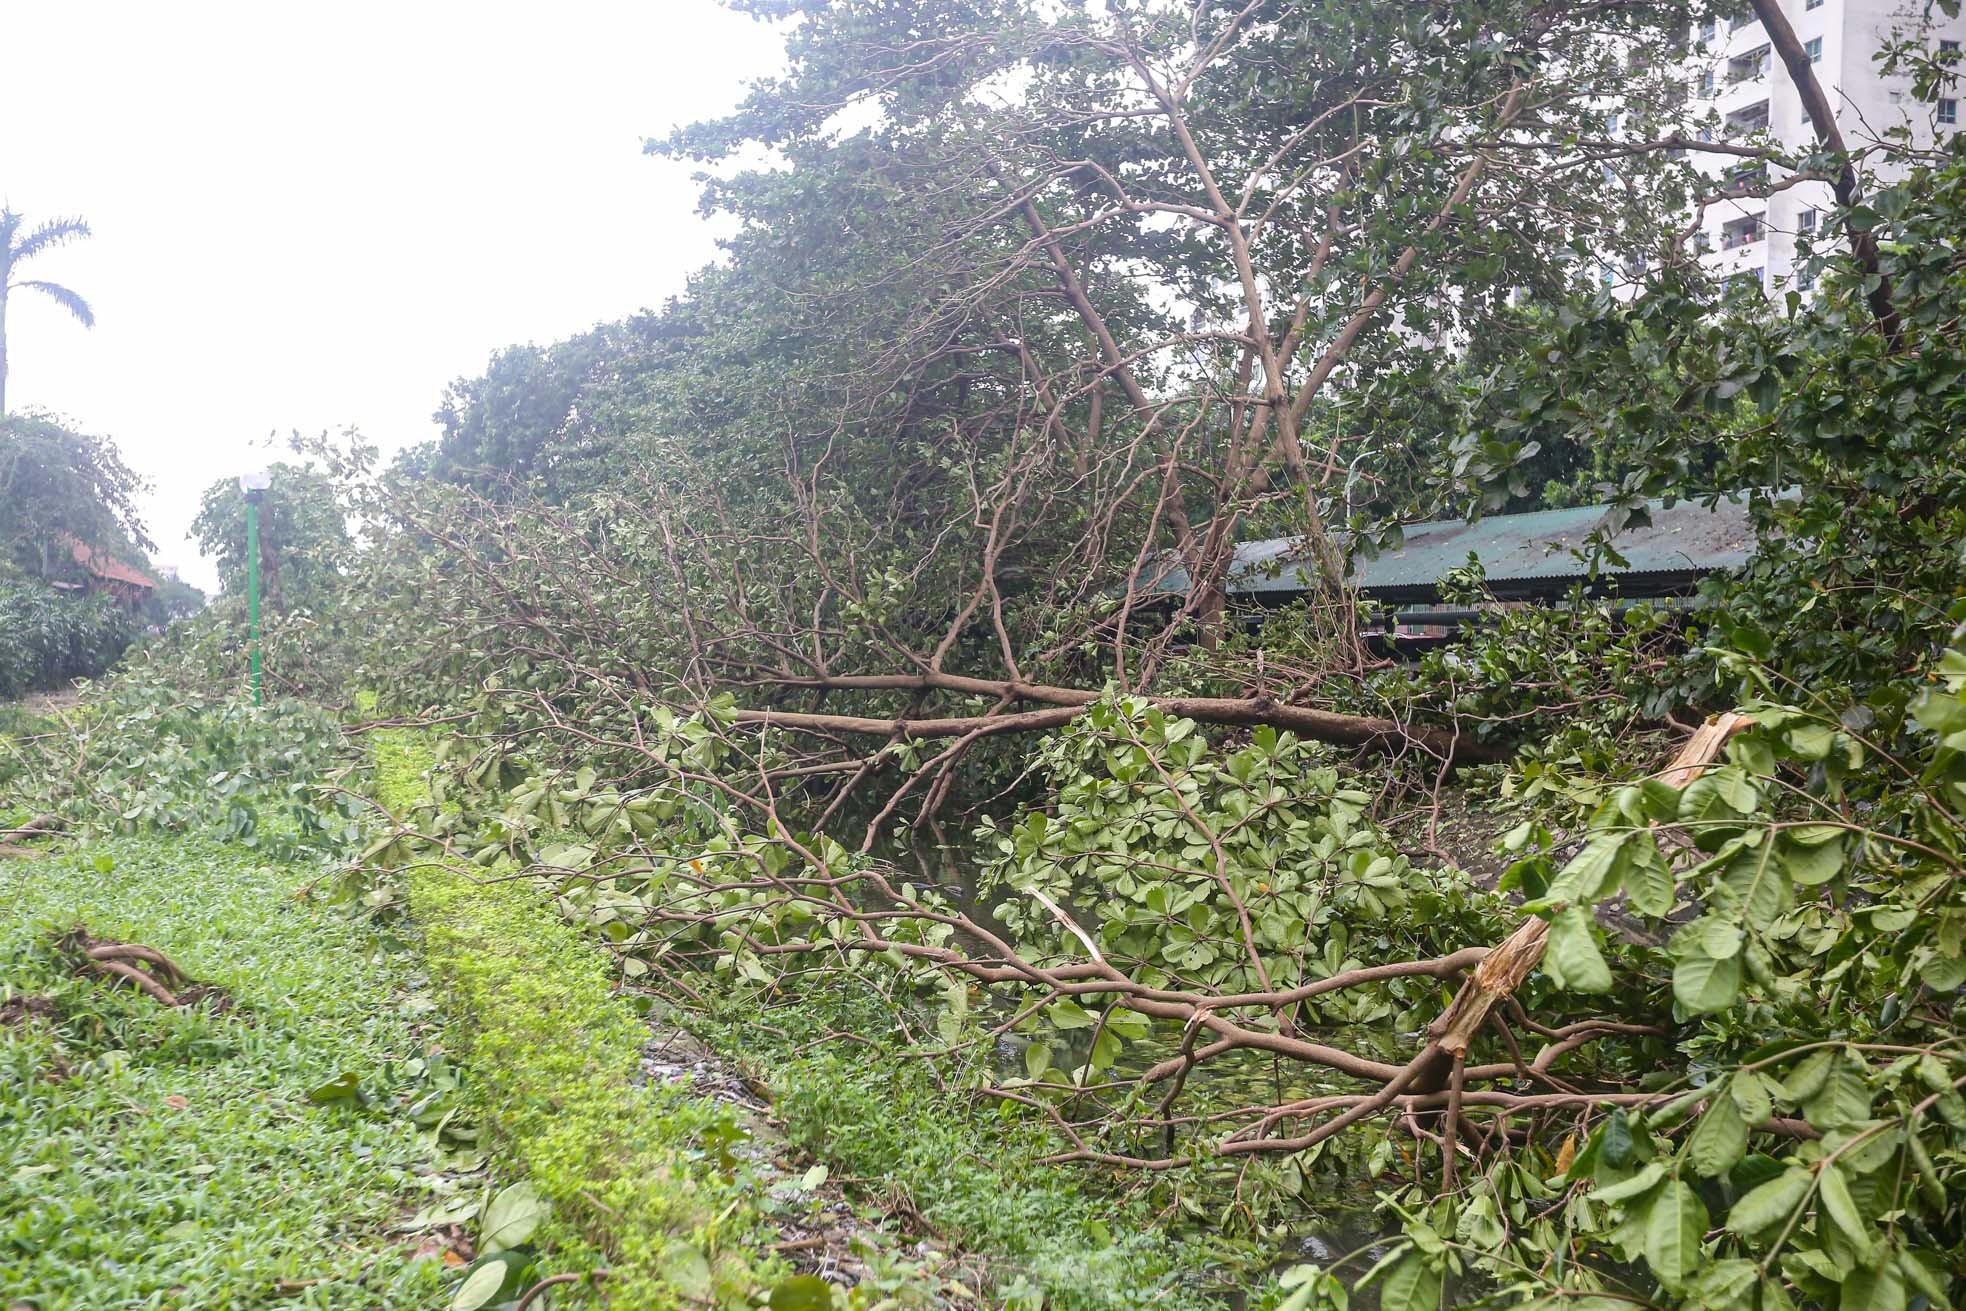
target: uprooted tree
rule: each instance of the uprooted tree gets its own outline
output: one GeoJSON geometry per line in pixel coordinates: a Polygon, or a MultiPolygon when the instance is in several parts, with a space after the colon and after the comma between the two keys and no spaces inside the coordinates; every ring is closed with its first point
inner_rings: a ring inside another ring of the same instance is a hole
{"type": "MultiPolygon", "coordinates": [[[[1061,1158],[1150,1177],[1173,1207],[1212,1181],[1223,1224],[1260,1229],[1317,1169],[1369,1176],[1401,1207],[1407,1237],[1383,1271],[1388,1306],[1431,1307],[1466,1273],[1517,1303],[1884,1306],[1943,1299],[1959,1237],[1962,931],[1961,655],[1948,649],[1966,504],[1959,452],[1961,164],[1903,151],[1900,183],[1843,190],[1821,297],[1782,316],[1708,288],[1685,241],[1684,205],[1757,184],[1707,181],[1682,155],[1706,151],[1845,182],[1845,142],[1799,160],[1752,141],[1702,141],[1673,65],[1691,10],[1647,3],[1069,6],[799,4],[788,78],[661,147],[718,164],[763,143],[784,167],[715,177],[706,202],[741,221],[730,260],[664,313],[546,354],[501,359],[483,386],[457,389],[440,446],[383,475],[350,463],[367,542],[343,584],[361,609],[362,683],[452,731],[428,813],[402,816],[373,852],[540,880],[620,952],[624,972],[677,1002],[751,1014],[845,991],[865,1004],[827,1037],[908,1061],[1055,1131],[1061,1158]],[[1744,489],[1769,537],[1753,570],[1717,584],[1696,626],[1583,601],[1555,616],[1512,612],[1458,650],[1403,668],[1374,658],[1343,580],[1345,553],[1373,547],[1371,514],[1421,505],[1417,472],[1456,464],[1460,489],[1494,508],[1523,498],[1540,441],[1572,444],[1552,474],[1604,469],[1624,514],[1652,495],[1744,489]],[[1313,595],[1252,635],[1229,589],[1239,541],[1298,535],[1313,595]],[[1602,255],[1647,257],[1631,303],[1594,294],[1602,255]],[[1447,817],[1450,769],[1515,757],[1458,793],[1497,816],[1447,817]],[[1508,830],[1500,884],[1470,868],[1488,830],[1508,830]],[[1739,733],[1674,734],[1740,703],[1739,733]]],[[[1358,1271],[1304,1285],[1334,1298],[1358,1271]]]]}

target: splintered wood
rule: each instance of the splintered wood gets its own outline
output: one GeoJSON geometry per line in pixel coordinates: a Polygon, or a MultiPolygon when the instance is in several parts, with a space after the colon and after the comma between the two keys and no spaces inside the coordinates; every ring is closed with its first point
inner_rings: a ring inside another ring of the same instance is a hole
{"type": "MultiPolygon", "coordinates": [[[[1474,1038],[1497,1006],[1506,1001],[1540,963],[1547,938],[1548,921],[1534,915],[1521,922],[1511,935],[1482,960],[1429,1032],[1434,1045],[1453,1059],[1464,1058],[1474,1038]]],[[[1690,738],[1659,777],[1661,781],[1682,789],[1700,776],[1714,763],[1730,738],[1751,725],[1749,717],[1729,712],[1708,719],[1690,738]]]]}

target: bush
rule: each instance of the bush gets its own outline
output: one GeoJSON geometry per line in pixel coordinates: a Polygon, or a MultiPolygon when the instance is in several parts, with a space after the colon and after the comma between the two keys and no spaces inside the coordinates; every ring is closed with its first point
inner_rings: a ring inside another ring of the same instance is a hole
{"type": "Polygon", "coordinates": [[[101,596],[83,598],[67,596],[38,583],[0,585],[0,697],[12,699],[29,692],[59,688],[73,679],[98,676],[118,660],[135,636],[135,627],[128,614],[111,600],[101,596]]]}

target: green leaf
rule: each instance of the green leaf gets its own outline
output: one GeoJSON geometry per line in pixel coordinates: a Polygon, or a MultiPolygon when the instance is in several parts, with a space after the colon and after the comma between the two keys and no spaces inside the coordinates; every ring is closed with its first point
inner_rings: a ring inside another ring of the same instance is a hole
{"type": "Polygon", "coordinates": [[[1818,1186],[1825,1210],[1835,1225],[1861,1249],[1868,1247],[1873,1236],[1854,1200],[1843,1174],[1834,1162],[1826,1162],[1819,1171],[1818,1186]]]}
{"type": "Polygon", "coordinates": [[[1052,1065],[1053,1056],[1048,1044],[1033,1040],[1024,1048],[1024,1062],[1028,1079],[1039,1080],[1052,1065]]]}
{"type": "Polygon", "coordinates": [[[1721,959],[1702,954],[1683,957],[1675,965],[1673,984],[1675,999],[1684,1010],[1695,1014],[1716,1012],[1731,1006],[1738,997],[1741,979],[1741,960],[1738,954],[1721,959]]]}
{"type": "Polygon", "coordinates": [[[1812,722],[1791,727],[1787,734],[1790,745],[1802,759],[1815,761],[1827,758],[1833,746],[1836,730],[1835,725],[1812,722]]]}
{"type": "Polygon", "coordinates": [[[1727,1081],[1729,1094],[1744,1120],[1752,1125],[1768,1118],[1773,1114],[1772,1096],[1764,1079],[1755,1071],[1739,1071],[1727,1081]]]}
{"type": "Polygon", "coordinates": [[[1812,1176],[1808,1171],[1798,1168],[1790,1168],[1780,1175],[1754,1188],[1739,1199],[1728,1214],[1728,1227],[1746,1236],[1758,1233],[1784,1220],[1809,1193],[1812,1185],[1812,1176]]]}
{"type": "Polygon", "coordinates": [[[1070,1030],[1093,1027],[1097,1018],[1077,1003],[1069,1000],[1060,999],[1046,1009],[1045,1014],[1053,1026],[1061,1030],[1070,1030]]]}
{"type": "Polygon", "coordinates": [[[1711,1178],[1726,1174],[1743,1157],[1746,1148],[1748,1125],[1730,1096],[1714,1096],[1687,1140],[1682,1154],[1698,1174],[1711,1178]]]}
{"type": "Polygon", "coordinates": [[[1656,1276],[1670,1289],[1677,1291],[1699,1264],[1702,1239],[1708,1223],[1708,1215],[1704,1204],[1693,1189],[1677,1178],[1667,1183],[1650,1205],[1645,1228],[1644,1250],[1647,1261],[1656,1276]]]}
{"type": "Polygon", "coordinates": [[[483,1251],[495,1252],[518,1246],[531,1236],[545,1216],[547,1207],[530,1183],[520,1182],[507,1187],[495,1197],[486,1211],[483,1224],[483,1251]]]}
{"type": "Polygon", "coordinates": [[[1380,1290],[1380,1311],[1438,1311],[1442,1276],[1431,1262],[1415,1251],[1402,1260],[1386,1276],[1380,1290]]]}
{"type": "Polygon", "coordinates": [[[1561,869],[1551,884],[1547,896],[1554,900],[1591,901],[1615,892],[1630,861],[1630,843],[1635,831],[1613,834],[1601,834],[1593,839],[1561,869]]]}
{"type": "Polygon", "coordinates": [[[1753,1308],[1754,1293],[1761,1281],[1759,1266],[1751,1260],[1736,1258],[1710,1263],[1700,1271],[1690,1290],[1690,1304],[1706,1311],[1732,1311],[1736,1308],[1753,1308]]]}
{"type": "Polygon", "coordinates": [[[1599,1136],[1604,1163],[1614,1168],[1622,1168],[1631,1160],[1635,1147],[1635,1141],[1629,1118],[1623,1108],[1613,1110],[1607,1118],[1599,1136]]]}
{"type": "Polygon", "coordinates": [[[1852,1271],[1844,1281],[1837,1305],[1840,1311],[1905,1311],[1907,1300],[1904,1283],[1895,1263],[1887,1260],[1874,1269],[1862,1267],[1852,1271]]]}
{"type": "Polygon", "coordinates": [[[1829,830],[1829,839],[1815,842],[1800,840],[1801,829],[1784,833],[1779,843],[1779,850],[1785,868],[1795,883],[1804,886],[1816,886],[1829,881],[1839,873],[1843,865],[1842,834],[1829,825],[1809,827],[1829,830]]]}
{"type": "Polygon", "coordinates": [[[834,1305],[832,1285],[817,1275],[794,1275],[773,1287],[766,1305],[770,1311],[831,1311],[834,1305]]]}
{"type": "Polygon", "coordinates": [[[449,1304],[449,1311],[475,1311],[491,1302],[502,1288],[508,1273],[508,1266],[499,1260],[478,1263],[455,1291],[449,1304]]]}
{"type": "MultiPolygon", "coordinates": [[[[1897,1254],[1897,1266],[1906,1282],[1919,1291],[1937,1311],[1950,1311],[1951,1306],[1943,1275],[1936,1273],[1918,1252],[1900,1250],[1897,1254]]],[[[1927,1253],[1941,1269],[1945,1268],[1944,1258],[1936,1253],[1927,1253]]]]}
{"type": "Polygon", "coordinates": [[[354,1071],[347,1071],[328,1082],[309,1090],[305,1097],[309,1102],[319,1105],[335,1104],[360,1099],[359,1077],[354,1071]]]}
{"type": "Polygon", "coordinates": [[[1621,1202],[1646,1194],[1663,1181],[1666,1175],[1666,1167],[1663,1162],[1653,1161],[1630,1177],[1619,1182],[1594,1189],[1590,1195],[1594,1200],[1605,1203],[1621,1202]]]}
{"type": "Polygon", "coordinates": [[[1805,1117],[1812,1127],[1823,1130],[1862,1124],[1868,1120],[1872,1099],[1866,1076],[1868,1067],[1853,1057],[1838,1055],[1830,1064],[1829,1073],[1816,1093],[1806,1101],[1803,1108],[1805,1117]]]}
{"type": "Polygon", "coordinates": [[[1551,922],[1544,958],[1545,971],[1557,987],[1583,993],[1601,993],[1611,990],[1613,980],[1610,971],[1596,944],[1590,916],[1582,907],[1572,906],[1558,914],[1551,922]]]}
{"type": "Polygon", "coordinates": [[[1625,875],[1625,886],[1632,906],[1641,912],[1656,917],[1662,917],[1670,913],[1675,902],[1676,886],[1670,869],[1653,844],[1648,842],[1640,847],[1625,875]]]}
{"type": "Polygon", "coordinates": [[[1836,1060],[1836,1049],[1823,1049],[1812,1053],[1790,1072],[1782,1085],[1784,1095],[1787,1100],[1798,1103],[1805,1102],[1814,1096],[1825,1084],[1836,1060]]]}

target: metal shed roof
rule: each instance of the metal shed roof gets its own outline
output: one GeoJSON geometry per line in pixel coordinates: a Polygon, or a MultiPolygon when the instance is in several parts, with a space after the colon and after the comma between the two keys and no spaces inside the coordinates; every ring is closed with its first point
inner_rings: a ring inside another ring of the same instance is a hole
{"type": "MultiPolygon", "coordinates": [[[[1488,517],[1475,522],[1444,520],[1405,526],[1402,545],[1354,563],[1353,585],[1361,592],[1390,602],[1435,599],[1438,579],[1476,555],[1484,567],[1490,588],[1500,597],[1537,595],[1560,591],[1588,575],[1577,554],[1611,507],[1595,505],[1488,517]]],[[[1628,562],[1624,567],[1607,563],[1599,573],[1623,579],[1622,590],[1629,595],[1660,594],[1684,589],[1705,574],[1744,565],[1755,551],[1756,539],[1745,499],[1723,499],[1710,508],[1698,502],[1648,502],[1651,524],[1627,528],[1612,539],[1612,548],[1628,562]]],[[[1302,538],[1288,537],[1245,543],[1237,548],[1230,572],[1231,594],[1277,604],[1311,589],[1312,569],[1302,551],[1302,538]]],[[[1157,591],[1186,592],[1187,570],[1176,567],[1158,581],[1157,591]]]]}

